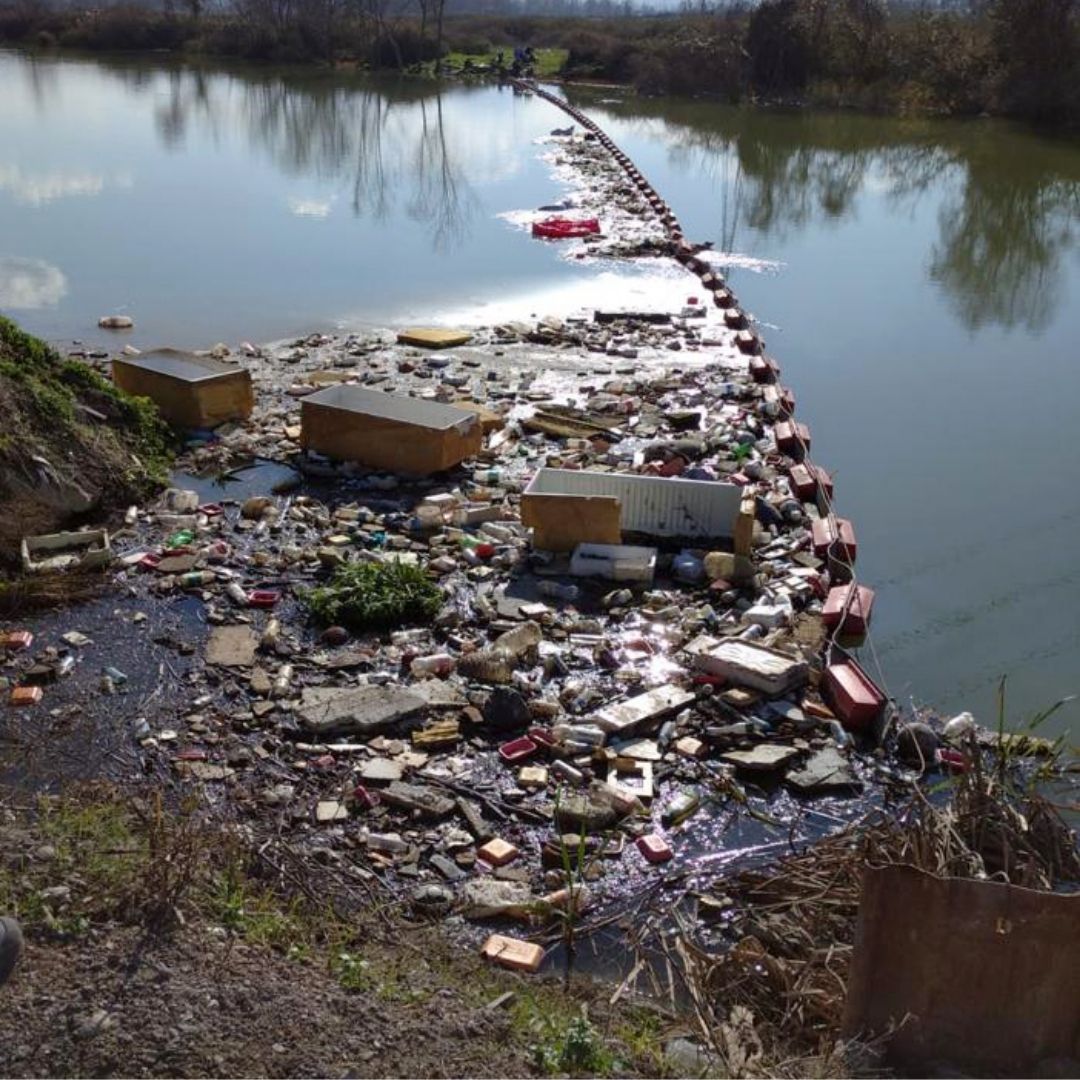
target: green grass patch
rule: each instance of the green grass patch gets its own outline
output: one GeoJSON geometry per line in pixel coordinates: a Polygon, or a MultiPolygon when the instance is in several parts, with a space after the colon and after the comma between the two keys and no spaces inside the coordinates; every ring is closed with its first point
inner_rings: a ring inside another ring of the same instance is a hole
{"type": "MultiPolygon", "coordinates": [[[[507,70],[513,62],[513,47],[508,46],[501,49],[494,47],[482,52],[473,52],[451,51],[443,59],[443,65],[448,64],[457,70],[463,68],[467,60],[478,66],[493,66],[500,51],[507,70]]],[[[565,66],[569,53],[567,48],[534,48],[535,61],[533,72],[536,78],[551,78],[560,74],[565,66]]]]}
{"type": "Polygon", "coordinates": [[[432,619],[442,607],[443,597],[441,591],[422,568],[395,559],[385,562],[352,563],[339,568],[328,583],[309,591],[304,597],[315,618],[324,625],[339,625],[355,630],[398,627],[411,622],[421,622],[432,619]]]}

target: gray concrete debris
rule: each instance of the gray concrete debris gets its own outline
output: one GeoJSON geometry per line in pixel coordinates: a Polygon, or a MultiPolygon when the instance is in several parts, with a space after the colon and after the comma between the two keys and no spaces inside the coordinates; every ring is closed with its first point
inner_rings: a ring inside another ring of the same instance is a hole
{"type": "Polygon", "coordinates": [[[738,769],[753,772],[773,772],[783,768],[786,764],[799,755],[799,750],[790,746],[771,744],[762,744],[746,751],[733,751],[721,755],[721,760],[733,765],[738,769]]]}
{"type": "Polygon", "coordinates": [[[784,779],[787,784],[802,794],[809,795],[830,792],[861,790],[862,784],[858,778],[850,761],[835,747],[827,746],[814,752],[799,768],[789,771],[784,779]]]}
{"type": "Polygon", "coordinates": [[[440,818],[449,815],[455,808],[454,800],[437,792],[429,787],[394,781],[382,794],[383,801],[391,805],[415,813],[422,817],[440,818]]]}
{"type": "Polygon", "coordinates": [[[297,718],[306,729],[317,735],[336,734],[374,734],[398,721],[414,715],[429,704],[424,697],[410,689],[385,686],[365,686],[357,688],[313,687],[304,689],[300,705],[296,709],[297,718]]]}

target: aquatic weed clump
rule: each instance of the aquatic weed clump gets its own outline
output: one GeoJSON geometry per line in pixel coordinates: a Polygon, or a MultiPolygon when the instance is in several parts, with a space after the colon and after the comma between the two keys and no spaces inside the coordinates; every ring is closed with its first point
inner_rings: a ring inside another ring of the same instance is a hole
{"type": "Polygon", "coordinates": [[[338,568],[329,582],[308,592],[305,599],[315,618],[324,625],[337,624],[353,630],[385,628],[432,619],[441,608],[443,599],[440,589],[419,566],[396,560],[383,562],[364,562],[347,564],[338,568]]]}

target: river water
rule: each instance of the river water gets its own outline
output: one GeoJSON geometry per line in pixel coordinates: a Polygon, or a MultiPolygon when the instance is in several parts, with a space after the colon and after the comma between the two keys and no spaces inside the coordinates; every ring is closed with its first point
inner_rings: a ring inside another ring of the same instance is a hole
{"type": "MultiPolygon", "coordinates": [[[[879,590],[872,643],[893,696],[995,719],[995,689],[1002,674],[1009,677],[1008,716],[1013,724],[1080,688],[1080,446],[1073,432],[1080,415],[1080,257],[1080,146],[987,120],[959,122],[762,111],[574,88],[569,95],[607,127],[676,210],[689,236],[722,251],[730,284],[759,322],[813,432],[815,459],[835,471],[838,509],[857,524],[861,578],[879,590]]],[[[567,120],[550,106],[511,91],[261,68],[187,68],[122,60],[35,58],[0,52],[0,310],[60,346],[106,340],[95,324],[101,313],[132,314],[134,345],[196,347],[377,323],[496,320],[683,290],[688,279],[666,270],[568,262],[550,245],[533,242],[504,214],[562,198],[533,140],[567,120]]],[[[1073,702],[1055,716],[1053,728],[1080,727],[1080,708],[1073,702]]]]}

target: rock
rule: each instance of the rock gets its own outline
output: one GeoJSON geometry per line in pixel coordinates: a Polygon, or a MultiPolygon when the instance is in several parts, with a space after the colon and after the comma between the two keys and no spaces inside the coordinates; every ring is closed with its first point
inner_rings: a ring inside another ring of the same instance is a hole
{"type": "Polygon", "coordinates": [[[332,647],[340,647],[348,642],[350,636],[348,632],[345,628],[338,626],[332,626],[324,630],[319,639],[322,644],[332,647]]]}
{"type": "Polygon", "coordinates": [[[412,785],[395,780],[382,794],[383,800],[389,804],[418,814],[422,817],[430,817],[435,818],[444,817],[453,811],[455,805],[454,800],[422,785],[412,785]]]}
{"type": "Polygon", "coordinates": [[[258,641],[252,629],[245,625],[228,625],[216,627],[212,630],[206,649],[206,664],[227,667],[248,667],[254,665],[258,641]]]}
{"type": "Polygon", "coordinates": [[[251,520],[258,520],[262,518],[268,508],[273,505],[273,500],[267,496],[252,496],[245,500],[241,507],[241,515],[244,519],[251,520]]]}
{"type": "Polygon", "coordinates": [[[557,826],[564,832],[579,832],[582,828],[588,833],[603,831],[616,823],[618,815],[611,803],[598,798],[591,791],[588,794],[574,794],[563,797],[557,808],[555,818],[557,826]]]}
{"type": "Polygon", "coordinates": [[[255,668],[249,679],[249,686],[252,692],[261,697],[265,697],[270,694],[272,687],[272,682],[267,672],[261,668],[255,668]]]}
{"type": "Polygon", "coordinates": [[[427,917],[440,917],[448,913],[454,902],[454,895],[451,890],[438,883],[433,882],[421,885],[414,890],[411,900],[414,913],[427,917]]]}
{"type": "Polygon", "coordinates": [[[813,753],[802,766],[789,772],[785,778],[787,785],[806,795],[828,792],[861,789],[862,784],[856,775],[849,760],[835,747],[829,746],[813,753]]]}
{"type": "Polygon", "coordinates": [[[385,758],[374,758],[362,763],[359,770],[359,777],[362,782],[376,784],[387,784],[401,780],[404,774],[404,768],[401,763],[385,758]]]}
{"type": "Polygon", "coordinates": [[[901,727],[897,735],[897,755],[908,765],[925,770],[934,765],[939,744],[939,737],[927,724],[916,722],[901,727]]]}
{"type": "Polygon", "coordinates": [[[521,916],[527,915],[535,904],[535,899],[528,885],[524,883],[485,878],[468,881],[461,890],[460,897],[461,912],[466,918],[479,919],[521,916]]]}
{"type": "Polygon", "coordinates": [[[483,708],[483,714],[485,721],[498,730],[510,730],[524,728],[530,723],[531,717],[527,703],[520,693],[510,688],[501,686],[493,690],[483,708]]]}
{"type": "Polygon", "coordinates": [[[419,711],[428,704],[425,698],[411,690],[388,686],[365,686],[357,688],[334,688],[320,687],[304,689],[299,707],[295,710],[298,721],[309,731],[316,734],[341,733],[372,734],[419,711]]]}

